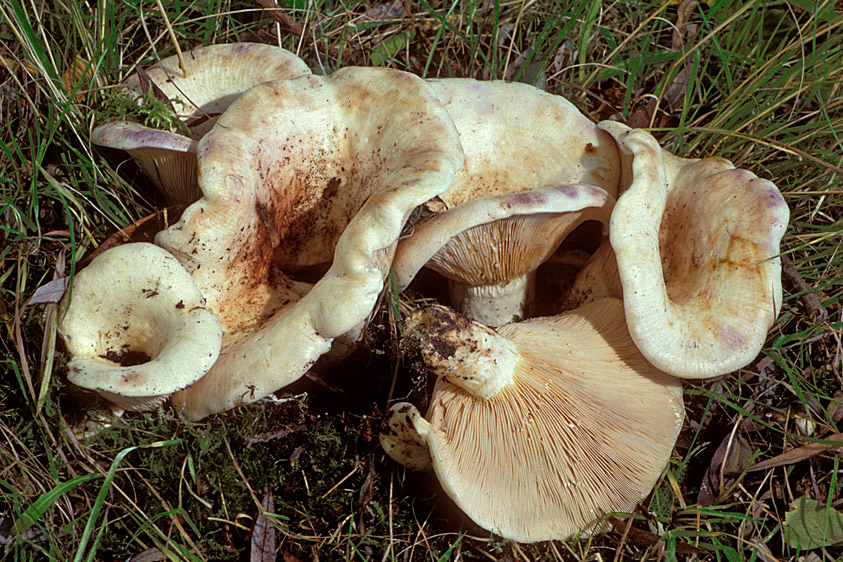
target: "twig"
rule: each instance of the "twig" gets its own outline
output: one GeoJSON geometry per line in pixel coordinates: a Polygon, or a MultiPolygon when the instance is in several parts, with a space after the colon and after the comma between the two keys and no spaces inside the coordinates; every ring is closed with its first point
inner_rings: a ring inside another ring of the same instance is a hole
{"type": "Polygon", "coordinates": [[[255,0],[259,5],[267,11],[269,15],[279,23],[283,28],[292,33],[299,36],[303,35],[303,26],[294,20],[293,18],[286,14],[274,0],[255,0]]]}
{"type": "Polygon", "coordinates": [[[810,316],[815,319],[822,320],[828,318],[828,312],[823,306],[819,298],[814,291],[804,280],[798,272],[794,264],[787,255],[782,255],[781,260],[783,272],[798,290],[801,294],[802,301],[810,316]]]}

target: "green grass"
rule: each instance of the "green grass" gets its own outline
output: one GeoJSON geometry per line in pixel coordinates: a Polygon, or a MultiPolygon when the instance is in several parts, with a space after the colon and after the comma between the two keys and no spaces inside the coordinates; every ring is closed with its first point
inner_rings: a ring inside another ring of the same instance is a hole
{"type": "MultiPolygon", "coordinates": [[[[212,560],[245,558],[258,504],[272,487],[280,549],[293,560],[470,560],[783,560],[802,554],[789,545],[782,523],[794,500],[807,495],[841,510],[838,449],[762,471],[745,472],[746,464],[843,431],[843,375],[841,365],[843,318],[843,14],[830,2],[708,1],[689,13],[695,31],[673,47],[678,6],[652,1],[578,2],[409,2],[382,21],[367,17],[365,3],[291,1],[289,14],[307,30],[301,38],[279,28],[252,2],[164,2],[181,49],[214,43],[246,41],[279,42],[325,73],[349,64],[381,64],[429,77],[456,76],[527,81],[567,97],[597,120],[617,115],[638,126],[650,127],[665,147],[687,157],[723,156],[779,185],[793,216],[782,247],[808,288],[807,293],[786,277],[783,310],[759,359],[737,373],[686,386],[687,421],[672,461],[650,498],[632,518],[621,517],[608,534],[572,542],[520,545],[486,538],[456,514],[430,476],[406,472],[381,454],[376,438],[395,367],[384,353],[365,363],[355,384],[329,379],[339,392],[305,379],[292,390],[308,395],[289,402],[244,408],[189,426],[166,411],[127,415],[89,441],[78,441],[68,429],[92,397],[65,386],[54,303],[23,308],[36,289],[52,279],[72,275],[76,261],[96,248],[110,232],[152,212],[158,200],[145,179],[90,145],[89,133],[111,90],[134,69],[175,53],[155,1],[79,2],[9,0],[0,5],[0,392],[0,537],[12,537],[1,549],[8,560],[124,559],[155,547],[171,559],[212,560]],[[280,437],[252,443],[254,436],[274,433],[280,437]],[[374,397],[360,394],[360,386],[377,389],[374,397]]],[[[819,559],[837,559],[839,547],[816,548],[819,559]]]]}

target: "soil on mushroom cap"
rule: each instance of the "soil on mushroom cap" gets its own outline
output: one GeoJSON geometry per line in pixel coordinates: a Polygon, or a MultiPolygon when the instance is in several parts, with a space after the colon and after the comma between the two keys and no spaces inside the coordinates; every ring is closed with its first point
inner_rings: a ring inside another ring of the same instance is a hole
{"type": "Polygon", "coordinates": [[[150,361],[151,357],[143,351],[124,348],[119,351],[111,350],[99,356],[111,362],[124,367],[140,365],[150,361]]]}

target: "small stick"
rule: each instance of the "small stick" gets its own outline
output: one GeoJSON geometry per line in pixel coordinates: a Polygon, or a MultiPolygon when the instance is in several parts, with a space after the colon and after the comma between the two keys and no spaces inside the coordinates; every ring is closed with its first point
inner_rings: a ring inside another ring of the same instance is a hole
{"type": "Polygon", "coordinates": [[[168,17],[160,0],[156,0],[156,3],[164,21],[167,30],[171,40],[175,47],[180,67],[184,77],[187,77],[188,72],[185,63],[182,52],[171,25],[168,17]]]}
{"type": "Polygon", "coordinates": [[[799,292],[803,293],[801,296],[803,303],[811,317],[822,320],[828,318],[828,312],[823,306],[819,298],[810,286],[804,280],[797,270],[793,263],[787,255],[782,255],[781,260],[783,273],[788,277],[799,292]]]}
{"type": "Polygon", "coordinates": [[[274,0],[256,0],[256,2],[268,12],[270,16],[274,18],[280,25],[293,34],[301,36],[303,32],[303,26],[294,20],[293,18],[286,14],[274,0]]]}

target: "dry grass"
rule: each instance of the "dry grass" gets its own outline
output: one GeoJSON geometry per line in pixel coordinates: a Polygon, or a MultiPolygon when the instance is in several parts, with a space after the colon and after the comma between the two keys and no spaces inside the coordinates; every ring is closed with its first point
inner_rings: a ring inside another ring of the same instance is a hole
{"type": "Polygon", "coordinates": [[[843,307],[842,238],[843,18],[831,3],[713,1],[690,7],[652,1],[580,2],[400,2],[383,5],[292,1],[281,24],[251,1],[165,2],[167,17],[182,48],[240,40],[282,44],[325,73],[349,64],[383,64],[422,75],[524,80],[568,97],[596,120],[618,115],[634,126],[651,127],[664,145],[683,156],[724,156],[779,185],[793,217],[782,250],[794,267],[785,274],[785,303],[761,356],[739,372],[686,387],[687,420],[672,461],[650,498],[630,517],[613,518],[609,534],[573,542],[518,545],[486,537],[454,511],[429,476],[405,472],[381,454],[376,437],[395,367],[385,356],[356,358],[357,379],[304,380],[289,390],[300,398],[245,408],[188,426],[167,410],[128,415],[90,441],[78,441],[67,425],[81,418],[78,403],[94,399],[65,385],[53,303],[24,307],[39,285],[73,273],[77,259],[96,248],[111,231],[150,213],[157,203],[149,185],[135,172],[92,147],[88,137],[106,92],[139,65],[173,53],[173,45],[154,1],[65,3],[58,0],[11,0],[0,5],[0,363],[0,540],[8,560],[127,559],[144,551],[179,560],[245,559],[259,503],[271,487],[274,496],[280,560],[788,560],[834,560],[841,554],[830,542],[802,552],[788,544],[784,522],[799,497],[820,501],[830,521],[843,503],[838,482],[843,410],[843,307]]]}

